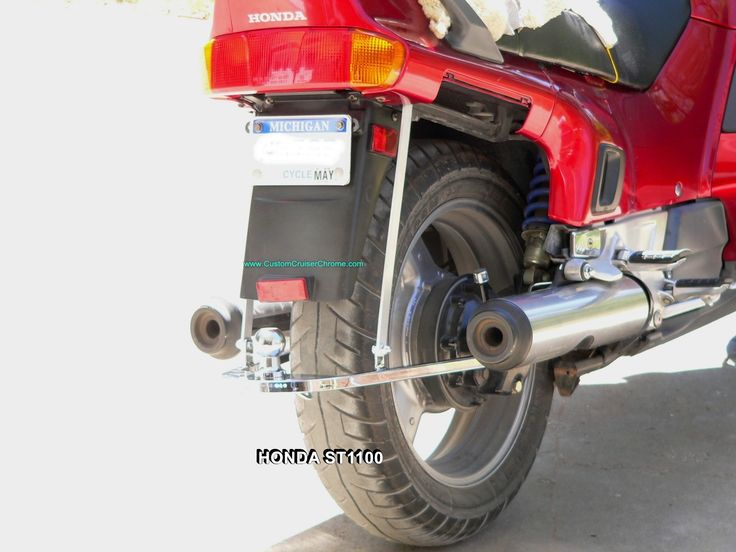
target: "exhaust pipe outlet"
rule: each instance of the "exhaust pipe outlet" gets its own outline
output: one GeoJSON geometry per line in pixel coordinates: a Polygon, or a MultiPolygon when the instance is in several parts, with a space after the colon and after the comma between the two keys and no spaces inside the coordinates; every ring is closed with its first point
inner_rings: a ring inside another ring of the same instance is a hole
{"type": "Polygon", "coordinates": [[[591,349],[635,337],[644,331],[650,316],[650,305],[647,293],[639,283],[627,276],[615,283],[584,282],[545,290],[528,294],[490,300],[475,313],[468,326],[467,332],[469,349],[475,358],[488,368],[501,371],[553,359],[579,349],[591,349]]]}
{"type": "Polygon", "coordinates": [[[190,326],[191,337],[195,345],[203,352],[215,358],[223,360],[232,358],[241,352],[235,345],[241,337],[243,316],[239,308],[223,300],[212,300],[209,305],[203,306],[196,310],[191,319],[190,326]]]}

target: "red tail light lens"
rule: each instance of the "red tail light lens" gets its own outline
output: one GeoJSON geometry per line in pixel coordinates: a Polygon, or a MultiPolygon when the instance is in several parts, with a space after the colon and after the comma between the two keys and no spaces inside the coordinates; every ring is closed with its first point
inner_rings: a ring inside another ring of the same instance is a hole
{"type": "Polygon", "coordinates": [[[405,50],[402,42],[356,30],[342,29],[301,28],[297,29],[273,29],[239,33],[218,37],[209,42],[205,48],[205,57],[211,91],[217,93],[247,93],[292,90],[366,89],[388,87],[396,82],[404,64],[405,50]]]}

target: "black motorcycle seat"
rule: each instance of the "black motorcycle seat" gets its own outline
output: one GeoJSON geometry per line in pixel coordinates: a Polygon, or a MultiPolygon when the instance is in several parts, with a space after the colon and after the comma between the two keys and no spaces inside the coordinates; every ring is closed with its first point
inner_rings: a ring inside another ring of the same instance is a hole
{"type": "Polygon", "coordinates": [[[618,83],[639,89],[647,89],[652,85],[683,32],[690,17],[690,0],[600,0],[600,4],[612,19],[618,42],[609,53],[591,26],[579,16],[571,12],[565,12],[538,29],[522,29],[512,36],[505,36],[497,43],[501,51],[566,67],[581,72],[600,76],[610,81],[615,81],[618,73],[618,83]]]}

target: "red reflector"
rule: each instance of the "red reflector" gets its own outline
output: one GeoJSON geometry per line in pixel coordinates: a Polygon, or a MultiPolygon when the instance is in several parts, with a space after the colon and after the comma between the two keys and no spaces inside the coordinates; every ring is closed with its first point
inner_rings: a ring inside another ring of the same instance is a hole
{"type": "Polygon", "coordinates": [[[281,279],[277,280],[273,279],[263,280],[256,281],[256,287],[258,300],[262,302],[280,302],[303,301],[308,300],[309,296],[306,278],[294,278],[290,279],[281,279]]]}
{"type": "Polygon", "coordinates": [[[375,125],[372,125],[372,136],[371,151],[393,157],[396,157],[398,148],[398,138],[399,134],[397,130],[387,128],[375,125]]]}

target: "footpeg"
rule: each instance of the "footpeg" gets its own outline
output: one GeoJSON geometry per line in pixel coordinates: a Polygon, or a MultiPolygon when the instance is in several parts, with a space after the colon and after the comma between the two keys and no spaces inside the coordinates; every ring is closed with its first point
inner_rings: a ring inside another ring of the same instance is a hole
{"type": "Polygon", "coordinates": [[[721,286],[729,284],[729,282],[716,278],[710,279],[684,279],[678,280],[674,283],[674,287],[681,288],[704,288],[708,289],[713,288],[720,288],[721,286]]]}
{"type": "Polygon", "coordinates": [[[633,271],[656,270],[654,271],[671,270],[683,263],[692,252],[688,249],[681,249],[677,250],[651,250],[635,251],[623,250],[619,252],[617,259],[627,265],[633,271]]]}
{"type": "Polygon", "coordinates": [[[695,298],[700,298],[707,304],[711,304],[716,302],[723,292],[729,289],[731,285],[731,281],[718,278],[710,278],[708,279],[682,279],[674,281],[669,281],[669,287],[668,292],[671,296],[673,302],[679,302],[695,298]]]}

